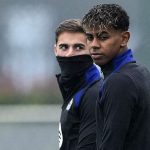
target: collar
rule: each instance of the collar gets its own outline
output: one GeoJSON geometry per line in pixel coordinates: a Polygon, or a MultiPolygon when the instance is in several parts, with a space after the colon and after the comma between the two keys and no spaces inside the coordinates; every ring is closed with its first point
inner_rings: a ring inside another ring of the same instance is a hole
{"type": "Polygon", "coordinates": [[[85,71],[79,74],[74,74],[74,76],[71,75],[66,77],[62,76],[61,74],[57,75],[56,74],[57,79],[64,101],[66,101],[70,100],[73,96],[74,94],[78,92],[78,94],[79,98],[82,94],[80,93],[83,93],[85,87],[88,87],[97,81],[101,79],[101,75],[100,68],[94,64],[91,65],[87,67],[85,71]]]}
{"type": "Polygon", "coordinates": [[[80,103],[81,98],[84,94],[87,89],[93,84],[100,80],[101,82],[99,85],[103,84],[102,83],[102,76],[101,68],[95,64],[93,64],[85,73],[85,81],[86,81],[84,86],[83,86],[75,93],[74,98],[75,106],[77,109],[80,103]]]}
{"type": "Polygon", "coordinates": [[[86,69],[93,64],[93,61],[90,55],[76,55],[78,56],[64,57],[58,56],[56,57],[60,67],[61,71],[61,76],[70,76],[68,77],[75,76],[77,74],[79,74],[85,72],[86,69]]]}
{"type": "Polygon", "coordinates": [[[132,51],[133,50],[129,49],[127,50],[121,54],[116,56],[110,63],[104,66],[102,66],[102,71],[104,72],[104,76],[106,77],[110,74],[119,70],[121,67],[130,62],[135,62],[135,60],[133,56],[132,51]]]}

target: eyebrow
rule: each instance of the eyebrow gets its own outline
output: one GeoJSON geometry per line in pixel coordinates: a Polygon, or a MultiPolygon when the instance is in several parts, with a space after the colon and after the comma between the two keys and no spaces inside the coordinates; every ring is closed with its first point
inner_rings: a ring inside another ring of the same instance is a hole
{"type": "Polygon", "coordinates": [[[93,36],[93,34],[91,33],[86,33],[86,35],[93,36]]]}
{"type": "MultiPolygon", "coordinates": [[[[85,47],[85,44],[80,43],[76,43],[72,45],[75,47],[80,46],[82,47],[85,47]]],[[[66,43],[62,43],[57,46],[70,46],[70,45],[66,43]]]]}
{"type": "Polygon", "coordinates": [[[110,34],[108,32],[104,31],[100,32],[95,34],[101,35],[106,34],[110,34]]]}
{"type": "Polygon", "coordinates": [[[57,46],[66,46],[70,45],[66,43],[62,43],[57,46]]]}
{"type": "Polygon", "coordinates": [[[77,47],[78,46],[85,47],[85,44],[79,43],[75,43],[74,46],[77,47]]]}

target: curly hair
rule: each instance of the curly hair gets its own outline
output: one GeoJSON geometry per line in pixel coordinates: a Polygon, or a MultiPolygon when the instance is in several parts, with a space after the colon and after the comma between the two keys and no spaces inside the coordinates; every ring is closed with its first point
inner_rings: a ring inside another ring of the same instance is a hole
{"type": "Polygon", "coordinates": [[[94,6],[92,9],[91,8],[87,14],[86,13],[82,20],[82,24],[83,28],[88,29],[111,29],[123,31],[127,31],[129,27],[129,17],[126,11],[120,6],[116,4],[102,4],[94,6]]]}
{"type": "Polygon", "coordinates": [[[56,29],[55,34],[55,42],[57,43],[59,35],[64,32],[71,32],[76,33],[77,32],[81,33],[85,33],[85,32],[82,26],[81,21],[80,19],[70,19],[66,20],[60,23],[56,29]]]}

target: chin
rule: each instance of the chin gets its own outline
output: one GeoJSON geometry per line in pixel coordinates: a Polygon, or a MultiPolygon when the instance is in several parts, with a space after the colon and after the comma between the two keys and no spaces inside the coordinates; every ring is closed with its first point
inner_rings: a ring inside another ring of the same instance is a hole
{"type": "Polygon", "coordinates": [[[94,60],[94,63],[99,66],[102,66],[106,64],[106,62],[98,60],[94,60]]]}

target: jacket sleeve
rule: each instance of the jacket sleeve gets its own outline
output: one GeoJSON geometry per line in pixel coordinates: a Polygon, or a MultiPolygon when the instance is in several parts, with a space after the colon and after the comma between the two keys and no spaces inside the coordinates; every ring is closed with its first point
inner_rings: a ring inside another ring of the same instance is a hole
{"type": "Polygon", "coordinates": [[[137,100],[137,89],[134,82],[133,81],[129,76],[124,75],[118,76],[120,75],[115,75],[111,77],[106,82],[103,87],[102,97],[101,98],[101,102],[103,102],[103,108],[102,106],[103,114],[103,129],[101,134],[99,134],[103,137],[97,138],[102,140],[97,142],[100,144],[98,146],[98,150],[123,150],[124,148],[124,143],[127,133],[128,135],[128,130],[130,126],[130,122],[132,117],[132,113],[134,109],[135,104],[137,100]]]}
{"type": "Polygon", "coordinates": [[[77,150],[96,150],[96,123],[95,110],[96,100],[98,99],[99,83],[99,82],[95,84],[87,90],[81,101],[79,109],[81,123],[79,132],[79,136],[78,141],[77,150]]]}

